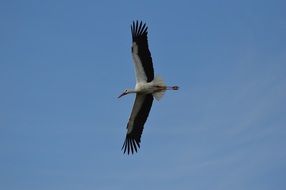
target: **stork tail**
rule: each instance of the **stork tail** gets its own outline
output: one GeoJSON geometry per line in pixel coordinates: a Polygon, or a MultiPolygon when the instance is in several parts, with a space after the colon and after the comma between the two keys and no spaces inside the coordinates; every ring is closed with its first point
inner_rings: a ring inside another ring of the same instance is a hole
{"type": "MultiPolygon", "coordinates": [[[[163,80],[158,76],[156,76],[153,81],[154,84],[158,86],[165,86],[165,84],[163,80]]],[[[167,89],[163,90],[153,93],[153,95],[158,102],[161,98],[162,98],[165,93],[165,90],[167,89]]]]}

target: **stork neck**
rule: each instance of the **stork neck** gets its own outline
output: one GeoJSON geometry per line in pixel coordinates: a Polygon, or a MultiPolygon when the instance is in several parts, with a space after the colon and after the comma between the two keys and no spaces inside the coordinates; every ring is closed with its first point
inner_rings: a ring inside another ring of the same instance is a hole
{"type": "Polygon", "coordinates": [[[132,93],[136,93],[138,92],[134,89],[128,89],[128,94],[132,93]]]}

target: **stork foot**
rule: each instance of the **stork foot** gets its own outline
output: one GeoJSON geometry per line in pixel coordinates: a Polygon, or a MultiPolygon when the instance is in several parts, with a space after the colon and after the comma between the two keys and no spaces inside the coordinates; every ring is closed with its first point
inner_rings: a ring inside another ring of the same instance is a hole
{"type": "Polygon", "coordinates": [[[179,88],[179,86],[172,86],[173,91],[174,90],[178,90],[179,88]]]}

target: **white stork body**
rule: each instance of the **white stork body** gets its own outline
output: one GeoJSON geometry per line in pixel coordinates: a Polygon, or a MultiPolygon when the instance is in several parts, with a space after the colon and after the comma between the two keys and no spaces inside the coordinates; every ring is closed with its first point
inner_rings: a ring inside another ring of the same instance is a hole
{"type": "Polygon", "coordinates": [[[174,86],[170,87],[165,85],[162,79],[158,77],[154,77],[154,72],[151,54],[148,47],[147,31],[148,27],[141,22],[136,21],[131,25],[132,41],[133,39],[132,48],[132,53],[133,61],[135,66],[136,82],[135,89],[126,89],[119,97],[132,93],[136,93],[136,97],[135,100],[129,121],[127,125],[127,133],[125,141],[122,147],[124,152],[131,153],[137,152],[137,149],[140,148],[141,136],[143,131],[144,125],[150,112],[153,101],[153,95],[158,101],[164,95],[165,90],[178,90],[178,86],[174,86]]]}

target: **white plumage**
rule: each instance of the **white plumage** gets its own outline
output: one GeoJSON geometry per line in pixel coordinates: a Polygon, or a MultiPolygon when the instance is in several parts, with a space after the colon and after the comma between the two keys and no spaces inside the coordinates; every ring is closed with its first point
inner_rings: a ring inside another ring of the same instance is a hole
{"type": "Polygon", "coordinates": [[[136,152],[140,148],[141,136],[143,131],[144,125],[150,112],[153,101],[154,96],[156,100],[160,100],[164,94],[166,90],[178,90],[179,86],[166,86],[163,81],[160,77],[154,77],[154,72],[151,54],[148,47],[148,42],[147,35],[148,33],[146,23],[136,21],[131,25],[132,41],[132,56],[135,67],[136,84],[134,89],[126,89],[118,98],[131,93],[136,93],[136,97],[129,120],[127,126],[127,132],[126,136],[125,141],[122,147],[124,153],[127,152],[127,154],[136,152]]]}

